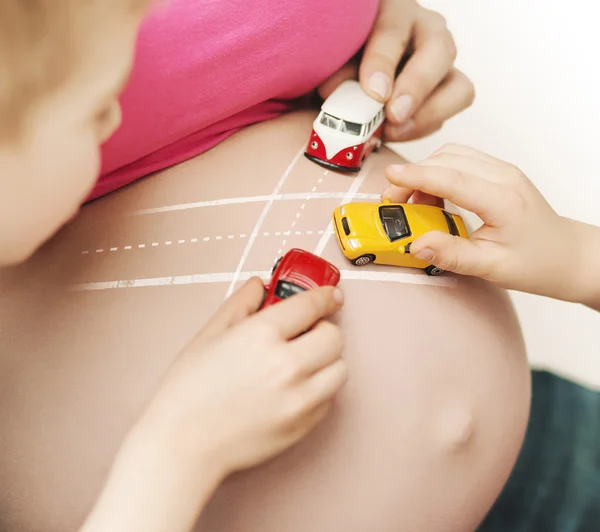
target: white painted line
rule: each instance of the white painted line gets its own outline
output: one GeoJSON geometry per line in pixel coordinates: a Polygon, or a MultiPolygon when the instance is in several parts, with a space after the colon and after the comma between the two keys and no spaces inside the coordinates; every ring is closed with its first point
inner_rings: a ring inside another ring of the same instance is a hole
{"type": "Polygon", "coordinates": [[[124,249],[125,250],[131,250],[132,248],[132,246],[128,245],[129,246],[125,246],[124,249]]]}
{"type": "Polygon", "coordinates": [[[246,238],[247,235],[245,234],[240,234],[240,238],[246,238]]]}
{"type": "Polygon", "coordinates": [[[253,229],[249,239],[240,259],[234,275],[226,294],[227,299],[232,293],[238,280],[253,244],[270,209],[275,200],[275,197],[279,192],[285,183],[288,177],[299,158],[303,155],[305,149],[304,144],[302,147],[294,157],[281,177],[276,185],[270,198],[264,207],[253,229]]]}
{"type": "Polygon", "coordinates": [[[103,253],[104,250],[102,249],[98,249],[97,248],[96,253],[103,253]]]}
{"type": "Polygon", "coordinates": [[[81,255],[89,255],[89,251],[83,251],[82,250],[81,255]]]}
{"type": "MultiPolygon", "coordinates": [[[[364,165],[359,174],[355,179],[347,192],[343,198],[341,204],[345,204],[350,202],[357,196],[357,192],[368,174],[367,165],[364,165]]],[[[324,250],[333,232],[333,221],[330,220],[325,233],[319,241],[315,249],[314,254],[320,256],[324,250]]]]}
{"type": "Polygon", "coordinates": [[[110,248],[110,252],[114,252],[118,250],[118,248],[116,247],[112,247],[114,248],[110,248]]]}
{"type": "Polygon", "coordinates": [[[152,245],[152,247],[158,247],[159,245],[159,243],[157,242],[153,242],[152,245]]]}
{"type": "Polygon", "coordinates": [[[203,240],[205,242],[209,241],[210,239],[210,237],[204,237],[203,240]]]}
{"type": "Polygon", "coordinates": [[[165,245],[170,246],[168,245],[172,245],[172,241],[167,241],[166,240],[165,245]]]}
{"type": "MultiPolygon", "coordinates": [[[[141,210],[131,213],[134,215],[144,215],[175,211],[194,209],[209,207],[260,202],[283,201],[303,200],[312,199],[335,199],[344,198],[345,192],[334,192],[310,193],[304,192],[300,193],[276,194],[273,196],[267,196],[263,195],[259,196],[226,198],[217,200],[211,200],[199,202],[172,205],[141,210]]],[[[380,200],[381,194],[372,194],[362,193],[355,195],[355,199],[376,200],[380,200]]]]}
{"type": "Polygon", "coordinates": [[[145,244],[140,244],[139,243],[138,248],[141,249],[145,248],[145,244]]]}
{"type": "MultiPolygon", "coordinates": [[[[93,291],[126,288],[135,288],[177,285],[225,283],[244,281],[255,276],[265,279],[270,278],[270,271],[249,271],[245,272],[228,272],[199,274],[180,276],[98,282],[73,285],[70,289],[74,291],[93,291]]],[[[388,282],[394,283],[427,285],[438,287],[456,287],[457,279],[453,277],[431,277],[421,272],[412,273],[394,272],[381,272],[369,270],[353,269],[353,270],[340,270],[342,281],[351,281],[388,282]]]]}
{"type": "Polygon", "coordinates": [[[178,244],[184,244],[185,242],[185,240],[178,240],[178,244]]]}
{"type": "Polygon", "coordinates": [[[198,241],[198,239],[197,238],[193,238],[189,241],[192,243],[197,243],[198,241]]]}

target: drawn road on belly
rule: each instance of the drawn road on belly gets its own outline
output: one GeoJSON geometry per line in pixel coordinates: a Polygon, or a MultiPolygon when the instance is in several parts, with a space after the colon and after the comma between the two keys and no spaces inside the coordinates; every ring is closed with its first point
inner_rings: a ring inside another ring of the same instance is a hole
{"type": "MultiPolygon", "coordinates": [[[[284,170],[273,171],[259,196],[228,196],[226,186],[212,192],[212,197],[189,197],[187,203],[148,205],[114,222],[108,221],[100,228],[86,232],[85,243],[73,259],[87,262],[75,279],[75,289],[94,290],[130,287],[161,286],[172,284],[223,283],[226,296],[243,280],[254,274],[266,277],[276,258],[292,247],[300,247],[319,254],[339,267],[344,280],[363,279],[446,286],[455,284],[453,277],[429,278],[419,271],[381,266],[353,267],[342,255],[335,240],[331,224],[331,212],[340,203],[354,200],[365,201],[377,199],[386,184],[382,170],[392,159],[391,153],[385,150],[370,157],[359,174],[346,175],[324,170],[314,171],[314,163],[307,160],[299,150],[284,170]],[[215,227],[215,214],[218,210],[219,227],[215,227]]],[[[199,190],[197,196],[205,195],[199,190]]]]}

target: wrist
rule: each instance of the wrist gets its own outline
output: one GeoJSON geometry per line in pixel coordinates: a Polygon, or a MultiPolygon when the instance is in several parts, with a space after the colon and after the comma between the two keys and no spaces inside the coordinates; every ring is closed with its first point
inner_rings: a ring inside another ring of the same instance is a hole
{"type": "Polygon", "coordinates": [[[600,228],[580,221],[567,219],[572,228],[571,233],[574,245],[573,258],[573,269],[569,272],[570,282],[565,283],[571,291],[565,299],[569,301],[586,305],[600,311],[600,274],[598,268],[600,257],[600,228]]]}
{"type": "Polygon", "coordinates": [[[138,421],[127,438],[128,444],[134,447],[152,445],[155,453],[170,463],[171,467],[178,469],[191,470],[217,485],[221,483],[229,473],[220,455],[218,442],[213,438],[213,434],[209,426],[203,425],[202,420],[195,420],[192,427],[174,411],[162,405],[158,407],[151,406],[138,421]],[[202,434],[200,438],[194,436],[202,434]]]}
{"type": "Polygon", "coordinates": [[[106,484],[93,510],[80,532],[123,532],[131,530],[144,530],[148,532],[170,532],[190,530],[205,505],[224,478],[223,470],[210,452],[197,447],[192,454],[181,442],[186,434],[177,433],[176,428],[147,413],[140,420],[132,429],[121,446],[106,484]]]}

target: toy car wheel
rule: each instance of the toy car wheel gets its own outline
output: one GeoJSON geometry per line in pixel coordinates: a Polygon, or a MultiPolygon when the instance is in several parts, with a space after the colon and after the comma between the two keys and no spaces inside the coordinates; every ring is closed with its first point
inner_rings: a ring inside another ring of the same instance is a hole
{"type": "Polygon", "coordinates": [[[383,144],[381,139],[378,139],[373,151],[375,152],[379,152],[383,144]]]}
{"type": "Polygon", "coordinates": [[[275,271],[281,262],[283,257],[279,257],[272,267],[271,274],[274,274],[275,271]]]}
{"type": "Polygon", "coordinates": [[[364,266],[374,262],[375,258],[375,256],[371,254],[367,254],[365,255],[359,256],[359,257],[353,260],[352,259],[352,264],[356,265],[357,266],[364,266]]]}
{"type": "Polygon", "coordinates": [[[430,276],[439,276],[443,274],[444,272],[445,271],[433,265],[429,266],[425,268],[425,273],[430,276]]]}

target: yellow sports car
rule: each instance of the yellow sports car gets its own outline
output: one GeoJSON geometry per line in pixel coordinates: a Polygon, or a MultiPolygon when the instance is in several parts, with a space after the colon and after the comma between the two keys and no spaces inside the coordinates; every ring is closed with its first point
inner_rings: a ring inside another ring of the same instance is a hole
{"type": "Polygon", "coordinates": [[[384,203],[351,203],[340,206],[333,212],[333,221],[336,233],[342,252],[354,265],[363,266],[372,263],[423,269],[429,275],[441,275],[443,270],[416,258],[410,254],[411,243],[420,236],[432,230],[444,231],[452,235],[468,238],[468,233],[462,218],[441,208],[427,205],[391,203],[385,200],[384,203]]]}

